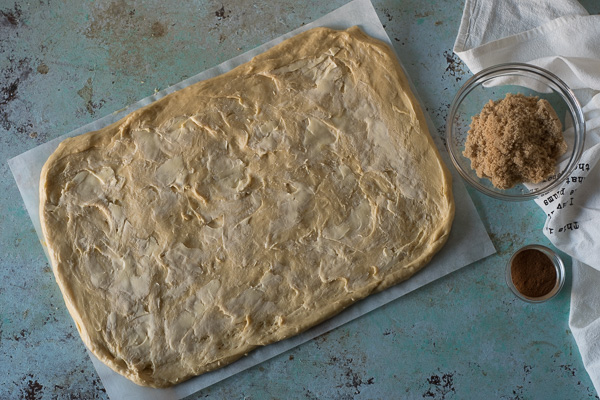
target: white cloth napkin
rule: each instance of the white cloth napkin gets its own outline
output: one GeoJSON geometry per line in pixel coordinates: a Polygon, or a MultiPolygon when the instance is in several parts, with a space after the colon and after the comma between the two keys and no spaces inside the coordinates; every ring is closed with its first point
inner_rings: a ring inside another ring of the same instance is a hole
{"type": "Polygon", "coordinates": [[[584,365],[598,393],[600,393],[600,166],[597,162],[600,158],[600,15],[588,15],[586,10],[575,0],[506,0],[502,1],[486,0],[466,0],[463,16],[455,44],[454,51],[474,73],[493,65],[510,62],[523,62],[539,66],[553,72],[566,82],[575,93],[583,107],[586,123],[585,151],[577,167],[563,187],[535,201],[548,215],[544,229],[544,233],[556,247],[573,257],[573,278],[569,324],[580,351],[584,365]]]}

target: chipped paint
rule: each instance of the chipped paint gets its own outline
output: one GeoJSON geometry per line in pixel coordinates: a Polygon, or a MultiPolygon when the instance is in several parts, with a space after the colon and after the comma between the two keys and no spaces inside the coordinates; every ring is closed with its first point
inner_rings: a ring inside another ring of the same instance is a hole
{"type": "Polygon", "coordinates": [[[18,3],[15,3],[13,8],[11,9],[0,10],[0,25],[5,26],[16,27],[21,24],[22,10],[18,3]]]}
{"type": "Polygon", "coordinates": [[[77,95],[82,98],[85,102],[85,107],[87,111],[91,116],[95,115],[97,109],[101,108],[105,101],[103,100],[96,102],[93,101],[93,82],[92,78],[88,78],[85,85],[81,89],[77,91],[77,95]]]}
{"type": "Polygon", "coordinates": [[[38,65],[37,69],[38,73],[45,75],[46,74],[49,72],[49,68],[46,64],[42,63],[38,65]]]}
{"type": "Polygon", "coordinates": [[[223,20],[229,17],[231,13],[231,10],[225,10],[225,7],[223,6],[215,12],[215,15],[218,20],[223,20]]]}
{"type": "Polygon", "coordinates": [[[21,390],[21,394],[23,399],[28,400],[36,400],[41,399],[44,393],[43,392],[44,387],[38,381],[34,379],[33,375],[29,374],[22,380],[25,382],[25,386],[21,390]]]}
{"type": "Polygon", "coordinates": [[[20,93],[20,87],[29,79],[32,69],[30,64],[31,60],[27,57],[16,59],[8,57],[9,66],[0,71],[0,126],[7,131],[14,128],[19,133],[24,133],[33,125],[29,121],[21,123],[15,122],[11,112],[13,107],[13,103],[19,101],[20,93]]]}
{"type": "Polygon", "coordinates": [[[157,21],[152,24],[151,29],[151,36],[154,37],[162,37],[166,35],[167,33],[167,28],[165,25],[158,21],[157,21]]]}
{"type": "Polygon", "coordinates": [[[443,400],[451,398],[452,395],[456,393],[456,389],[454,388],[454,384],[453,373],[444,373],[443,375],[435,374],[430,376],[427,380],[429,387],[427,391],[423,394],[423,398],[431,398],[443,400]]]}
{"type": "Polygon", "coordinates": [[[449,76],[453,77],[457,82],[461,80],[466,73],[466,69],[467,69],[462,61],[455,53],[450,50],[446,50],[443,54],[446,61],[447,65],[445,72],[447,72],[449,76]]]}

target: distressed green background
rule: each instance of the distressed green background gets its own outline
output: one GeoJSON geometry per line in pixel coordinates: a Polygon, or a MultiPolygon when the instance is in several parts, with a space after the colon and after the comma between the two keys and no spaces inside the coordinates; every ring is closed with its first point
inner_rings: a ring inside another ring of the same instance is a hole
{"type": "MultiPolygon", "coordinates": [[[[112,1],[34,0],[27,2],[0,1],[0,399],[103,399],[107,397],[66,309],[5,160],[229,59],[346,4],[345,0],[303,2],[282,0],[267,3],[246,1],[193,1],[185,2],[120,0],[112,1]]],[[[380,309],[278,357],[202,391],[189,398],[234,399],[293,399],[297,398],[368,399],[580,399],[597,398],[568,327],[570,284],[570,262],[566,287],[556,299],[536,306],[517,301],[505,285],[503,268],[512,251],[526,243],[549,243],[541,232],[545,215],[532,201],[516,205],[487,198],[468,189],[499,253],[435,282],[380,309]]],[[[453,0],[373,0],[374,6],[438,130],[432,135],[442,134],[450,100],[471,73],[451,51],[465,2],[453,0]]],[[[592,14],[600,12],[600,1],[588,0],[582,2],[592,14]]]]}

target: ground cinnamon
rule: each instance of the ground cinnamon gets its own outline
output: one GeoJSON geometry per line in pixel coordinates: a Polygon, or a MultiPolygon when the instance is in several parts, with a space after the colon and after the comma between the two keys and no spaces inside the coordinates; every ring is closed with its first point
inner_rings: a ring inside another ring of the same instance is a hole
{"type": "Polygon", "coordinates": [[[524,295],[531,298],[536,298],[544,296],[548,293],[555,287],[557,280],[557,274],[553,263],[549,257],[541,251],[534,249],[527,249],[518,253],[514,258],[511,265],[511,274],[513,283],[517,290],[524,295]]]}

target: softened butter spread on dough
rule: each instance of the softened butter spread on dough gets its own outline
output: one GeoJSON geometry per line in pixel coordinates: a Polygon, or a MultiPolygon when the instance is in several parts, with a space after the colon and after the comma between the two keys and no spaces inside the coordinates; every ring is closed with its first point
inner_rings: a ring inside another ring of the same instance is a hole
{"type": "Polygon", "coordinates": [[[110,368],[143,386],[166,387],[232,362],[256,347],[290,337],[330,317],[361,298],[407,279],[426,264],[447,239],[454,213],[450,178],[427,130],[424,116],[392,51],[386,45],[367,36],[356,27],[343,32],[319,27],[295,36],[225,74],[177,91],[105,128],[65,140],[45,164],[41,178],[41,220],[54,271],[67,306],[87,347],[110,368]]]}

